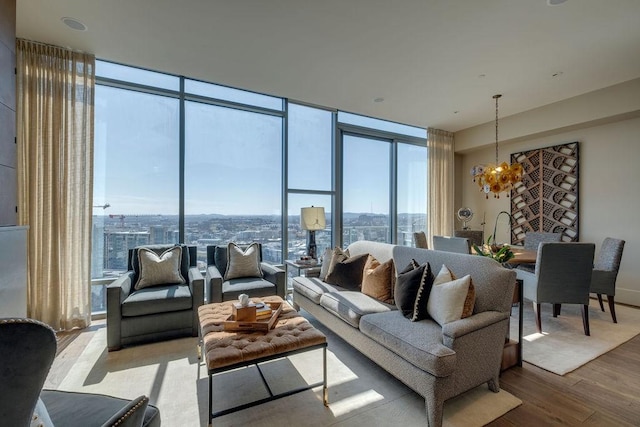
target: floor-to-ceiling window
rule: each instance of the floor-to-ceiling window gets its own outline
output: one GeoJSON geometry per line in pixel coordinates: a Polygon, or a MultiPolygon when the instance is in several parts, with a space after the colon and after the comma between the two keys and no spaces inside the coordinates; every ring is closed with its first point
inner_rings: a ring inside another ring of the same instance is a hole
{"type": "Polygon", "coordinates": [[[424,129],[340,111],[338,115],[338,124],[340,132],[342,159],[340,172],[341,192],[341,210],[342,244],[344,248],[354,241],[367,240],[396,243],[403,245],[413,245],[412,236],[413,231],[425,230],[426,224],[426,196],[427,150],[424,141],[427,133],[424,129]]]}
{"type": "Polygon", "coordinates": [[[364,239],[411,244],[409,232],[424,228],[426,220],[426,131],[415,127],[288,101],[281,98],[97,60],[95,133],[94,224],[92,263],[94,312],[104,311],[104,285],[126,270],[128,249],[142,244],[182,242],[198,246],[198,264],[204,269],[206,245],[256,241],[263,242],[263,260],[276,264],[305,255],[307,234],[300,224],[300,208],[312,206],[325,208],[326,228],[315,233],[319,256],[325,248],[364,239]]]}

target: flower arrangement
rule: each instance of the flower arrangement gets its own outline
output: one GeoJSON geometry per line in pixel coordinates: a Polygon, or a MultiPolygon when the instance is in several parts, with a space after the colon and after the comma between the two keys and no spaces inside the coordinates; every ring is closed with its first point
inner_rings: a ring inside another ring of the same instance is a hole
{"type": "Polygon", "coordinates": [[[507,262],[512,259],[515,255],[511,250],[509,245],[506,244],[502,245],[491,244],[493,236],[489,235],[485,243],[481,247],[473,243],[473,248],[476,254],[480,256],[489,257],[502,264],[507,262]]]}

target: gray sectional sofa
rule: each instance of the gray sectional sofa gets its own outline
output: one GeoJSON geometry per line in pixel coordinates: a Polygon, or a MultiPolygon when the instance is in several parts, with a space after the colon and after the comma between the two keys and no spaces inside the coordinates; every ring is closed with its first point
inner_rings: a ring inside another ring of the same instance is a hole
{"type": "Polygon", "coordinates": [[[445,401],[486,382],[490,390],[499,392],[499,376],[503,348],[508,331],[510,309],[516,278],[516,272],[504,268],[492,259],[471,255],[452,253],[358,240],[348,247],[351,256],[368,253],[383,263],[393,257],[396,271],[401,271],[414,259],[419,263],[429,262],[435,275],[444,264],[459,277],[470,274],[477,294],[472,316],[441,326],[431,319],[414,322],[402,316],[395,306],[380,302],[360,292],[346,290],[313,277],[294,277],[293,282],[293,301],[296,309],[302,308],[366,356],[424,397],[429,425],[433,427],[441,426],[445,401]]]}

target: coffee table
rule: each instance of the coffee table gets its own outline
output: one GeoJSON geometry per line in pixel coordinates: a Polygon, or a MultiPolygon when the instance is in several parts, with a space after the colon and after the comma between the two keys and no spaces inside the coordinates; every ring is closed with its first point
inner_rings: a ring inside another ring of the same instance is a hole
{"type": "Polygon", "coordinates": [[[267,332],[253,331],[226,331],[223,325],[232,313],[232,304],[238,301],[231,301],[201,305],[198,310],[200,329],[200,352],[207,364],[209,379],[209,427],[213,418],[234,412],[323,385],[323,405],[328,406],[327,370],[326,351],[327,344],[325,335],[315,328],[286,302],[277,296],[251,298],[255,302],[283,302],[283,308],[272,329],[267,332]],[[320,348],[323,348],[323,381],[274,395],[259,367],[260,363],[320,348]],[[259,400],[219,411],[213,413],[213,375],[249,365],[255,365],[270,396],[259,400]]]}

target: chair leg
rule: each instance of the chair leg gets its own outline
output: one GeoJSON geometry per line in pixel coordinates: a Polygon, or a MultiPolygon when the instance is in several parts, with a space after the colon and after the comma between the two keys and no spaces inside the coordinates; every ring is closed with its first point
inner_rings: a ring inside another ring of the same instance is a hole
{"type": "Polygon", "coordinates": [[[607,295],[607,299],[613,322],[613,323],[617,323],[617,317],[616,319],[614,300],[614,296],[610,295],[607,295]]]}
{"type": "Polygon", "coordinates": [[[536,328],[537,332],[540,333],[542,332],[541,327],[541,317],[540,304],[538,303],[533,303],[533,308],[535,316],[536,328]]]}
{"type": "Polygon", "coordinates": [[[597,297],[601,310],[602,311],[604,312],[605,311],[603,303],[602,295],[599,293],[598,292],[597,297]]]}
{"type": "Polygon", "coordinates": [[[582,308],[582,314],[584,331],[586,336],[590,336],[589,322],[588,309],[589,305],[583,305],[582,308]]]}
{"type": "Polygon", "coordinates": [[[553,316],[554,318],[560,315],[561,311],[561,304],[553,304],[553,316]]]}

